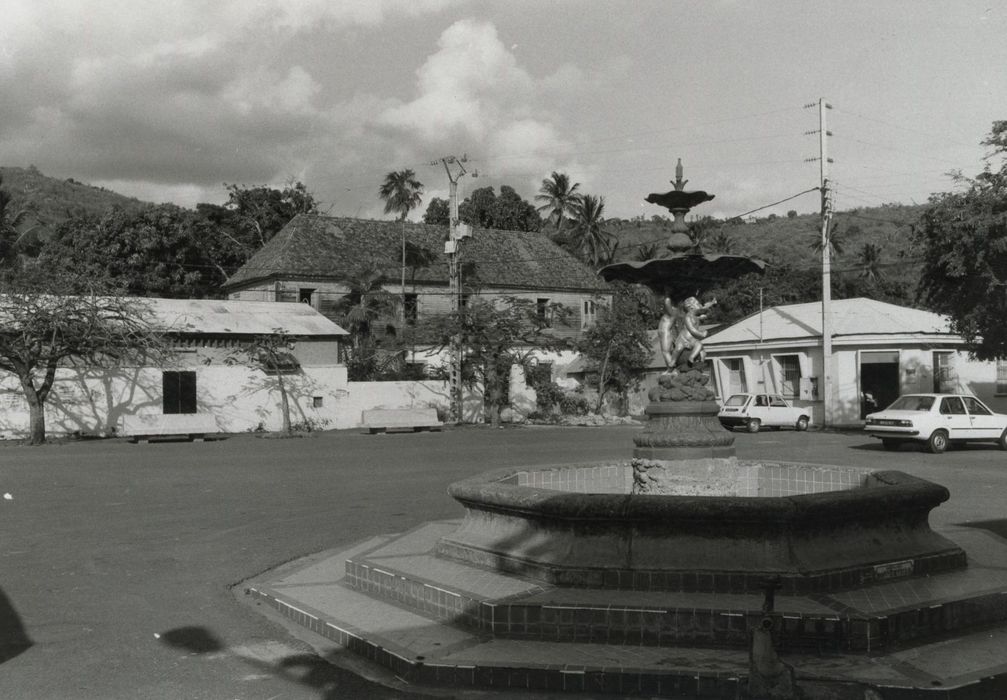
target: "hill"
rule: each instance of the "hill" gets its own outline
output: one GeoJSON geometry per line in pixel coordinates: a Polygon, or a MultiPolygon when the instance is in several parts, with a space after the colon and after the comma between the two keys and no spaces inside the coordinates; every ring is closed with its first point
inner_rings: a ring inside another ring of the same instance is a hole
{"type": "MultiPolygon", "coordinates": [[[[816,213],[785,217],[772,216],[760,219],[711,221],[704,238],[704,248],[710,252],[726,252],[754,256],[775,264],[787,263],[800,268],[820,266],[821,254],[813,245],[820,239],[820,219],[816,213]],[[722,244],[725,238],[731,242],[728,246],[722,244]]],[[[833,266],[839,271],[858,269],[858,253],[867,242],[880,247],[882,265],[904,265],[907,257],[912,257],[911,226],[925,210],[925,205],[886,204],[881,206],[837,212],[833,220],[842,249],[832,258],[833,266]]],[[[621,260],[635,259],[653,243],[662,248],[669,232],[670,218],[653,217],[649,220],[609,220],[607,230],[617,236],[619,246],[616,257],[621,260]]]]}
{"type": "Polygon", "coordinates": [[[73,216],[83,214],[100,215],[115,206],[128,210],[137,210],[147,206],[147,202],[124,196],[104,188],[92,186],[72,179],[61,180],[44,175],[33,165],[27,168],[11,167],[0,167],[3,188],[11,197],[10,210],[15,212],[23,209],[29,212],[30,222],[38,225],[37,234],[42,239],[62,222],[73,216]]]}

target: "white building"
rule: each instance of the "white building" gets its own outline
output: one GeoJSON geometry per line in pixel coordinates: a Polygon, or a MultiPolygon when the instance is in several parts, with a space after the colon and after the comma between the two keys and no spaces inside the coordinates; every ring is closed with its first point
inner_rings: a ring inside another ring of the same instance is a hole
{"type": "MultiPolygon", "coordinates": [[[[937,314],[863,298],[832,301],[832,403],[829,414],[832,426],[857,426],[873,406],[884,407],[901,394],[915,392],[963,392],[973,394],[1000,412],[1007,412],[1007,362],[982,362],[969,359],[963,339],[949,330],[948,319],[937,314]]],[[[706,338],[707,356],[712,360],[718,396],[722,399],[734,393],[763,391],[783,394],[811,411],[813,423],[822,425],[824,410],[822,392],[823,363],[821,302],[775,306],[748,317],[706,338]]]]}
{"type": "MultiPolygon", "coordinates": [[[[279,327],[297,339],[282,372],[290,396],[292,424],[319,429],[355,428],[361,424],[361,411],[372,408],[446,407],[449,402],[446,382],[349,382],[339,347],[346,331],[308,305],[258,301],[146,299],[153,325],[167,330],[176,352],[159,366],[121,364],[110,368],[67,366],[60,368],[45,408],[48,435],[74,434],[107,435],[118,432],[124,416],[194,413],[211,415],[219,433],[280,429],[283,420],[276,373],[233,361],[235,349],[255,336],[269,334],[279,327]]],[[[0,373],[0,438],[19,438],[28,434],[29,411],[17,378],[0,373]]],[[[470,411],[476,413],[479,401],[475,401],[470,411]]]]}

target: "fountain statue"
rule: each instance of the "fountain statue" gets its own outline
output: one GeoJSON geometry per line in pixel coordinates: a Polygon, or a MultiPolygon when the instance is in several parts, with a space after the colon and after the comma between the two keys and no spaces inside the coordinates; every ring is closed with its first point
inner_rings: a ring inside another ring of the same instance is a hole
{"type": "Polygon", "coordinates": [[[701,302],[700,298],[713,287],[745,274],[763,272],[764,261],[745,256],[702,253],[689,236],[685,217],[692,207],[713,199],[714,195],[701,191],[686,191],[681,159],[677,163],[673,190],[662,194],[652,193],[645,200],[667,208],[674,217],[665,255],[651,260],[615,263],[602,268],[599,273],[607,281],[618,280],[646,285],[660,298],[663,312],[658,329],[661,351],[667,367],[657,386],[649,392],[648,427],[635,438],[636,475],[634,493],[662,493],[668,491],[662,486],[664,466],[653,461],[692,460],[692,467],[730,466],[734,459],[733,436],[721,426],[716,416],[718,408],[703,348],[706,331],[700,327],[707,310],[717,303],[716,298],[701,302]]]}

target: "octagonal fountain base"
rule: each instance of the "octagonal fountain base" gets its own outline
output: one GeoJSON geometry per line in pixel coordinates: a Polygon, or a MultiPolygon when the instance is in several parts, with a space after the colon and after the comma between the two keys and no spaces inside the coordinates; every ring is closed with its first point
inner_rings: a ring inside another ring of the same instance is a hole
{"type": "Polygon", "coordinates": [[[945,487],[896,471],[876,471],[806,464],[742,462],[727,458],[673,463],[638,460],[629,463],[568,465],[542,469],[503,469],[452,484],[448,492],[466,508],[461,527],[439,540],[438,555],[499,571],[518,574],[555,585],[623,589],[716,592],[753,592],[763,590],[767,578],[778,577],[784,593],[797,594],[845,590],[874,582],[963,568],[967,562],[961,548],[929,528],[928,513],[950,496],[945,487]],[[662,487],[665,495],[642,495],[630,493],[644,479],[662,487]]]}

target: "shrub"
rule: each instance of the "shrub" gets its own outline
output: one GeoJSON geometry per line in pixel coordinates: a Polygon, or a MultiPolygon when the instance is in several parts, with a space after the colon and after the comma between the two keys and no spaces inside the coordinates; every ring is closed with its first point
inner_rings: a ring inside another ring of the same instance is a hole
{"type": "Polygon", "coordinates": [[[560,411],[565,415],[585,415],[589,413],[590,409],[590,404],[587,398],[581,395],[575,394],[565,394],[559,402],[560,411]]]}
{"type": "Polygon", "coordinates": [[[564,399],[565,394],[561,387],[554,382],[549,381],[537,384],[533,387],[536,392],[536,402],[538,410],[544,413],[548,413],[564,399]]]}

